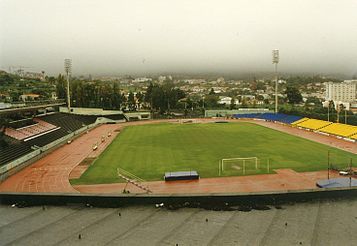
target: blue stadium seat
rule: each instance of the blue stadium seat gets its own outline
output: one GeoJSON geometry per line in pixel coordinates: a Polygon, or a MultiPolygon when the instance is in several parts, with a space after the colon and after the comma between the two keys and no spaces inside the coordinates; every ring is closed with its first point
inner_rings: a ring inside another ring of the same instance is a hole
{"type": "Polygon", "coordinates": [[[258,119],[262,119],[268,121],[276,121],[281,122],[286,124],[290,124],[302,118],[301,116],[289,115],[281,113],[276,114],[274,113],[252,113],[250,114],[234,114],[233,117],[237,119],[246,118],[250,118],[254,119],[254,118],[258,119]]]}

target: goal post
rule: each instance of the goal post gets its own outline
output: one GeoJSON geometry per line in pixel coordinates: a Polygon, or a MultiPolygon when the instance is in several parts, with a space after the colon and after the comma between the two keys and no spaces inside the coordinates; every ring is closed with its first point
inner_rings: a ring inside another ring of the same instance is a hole
{"type": "Polygon", "coordinates": [[[227,169],[227,165],[230,164],[236,164],[234,167],[237,169],[242,169],[242,172],[244,176],[246,173],[247,164],[253,164],[255,168],[255,170],[258,170],[258,163],[259,161],[257,157],[246,157],[244,158],[229,158],[223,159],[220,161],[219,162],[219,176],[227,169]]]}

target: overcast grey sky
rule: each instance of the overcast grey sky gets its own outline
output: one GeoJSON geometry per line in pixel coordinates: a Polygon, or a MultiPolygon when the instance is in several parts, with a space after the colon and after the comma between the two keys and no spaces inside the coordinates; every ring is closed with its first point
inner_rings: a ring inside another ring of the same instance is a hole
{"type": "Polygon", "coordinates": [[[349,76],[357,73],[357,0],[231,0],[99,0],[95,1],[85,0],[0,0],[0,69],[6,69],[10,66],[26,66],[30,70],[44,70],[50,74],[56,74],[63,71],[63,59],[68,57],[73,59],[73,74],[120,74],[158,72],[264,72],[274,70],[271,61],[271,50],[279,47],[281,56],[280,71],[286,72],[343,73],[349,76]]]}

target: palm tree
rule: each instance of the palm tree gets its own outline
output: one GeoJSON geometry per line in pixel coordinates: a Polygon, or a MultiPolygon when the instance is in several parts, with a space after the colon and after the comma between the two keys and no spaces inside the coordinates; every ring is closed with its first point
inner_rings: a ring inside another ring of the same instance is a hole
{"type": "Polygon", "coordinates": [[[334,107],[334,103],[331,99],[328,103],[328,121],[330,121],[330,109],[334,107]]]}
{"type": "Polygon", "coordinates": [[[342,110],[345,110],[345,107],[342,103],[338,105],[337,110],[337,123],[339,123],[339,115],[342,110]]]}

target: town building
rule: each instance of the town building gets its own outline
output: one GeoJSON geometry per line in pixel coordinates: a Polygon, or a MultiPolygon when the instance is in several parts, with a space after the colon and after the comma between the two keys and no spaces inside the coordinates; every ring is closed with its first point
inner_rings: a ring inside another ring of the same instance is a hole
{"type": "Polygon", "coordinates": [[[349,103],[352,103],[356,101],[356,92],[357,80],[347,80],[341,83],[337,83],[329,82],[325,83],[325,100],[329,101],[349,103]]]}
{"type": "MultiPolygon", "coordinates": [[[[219,99],[218,104],[225,105],[231,105],[232,99],[231,97],[220,96],[219,99]]],[[[237,105],[239,104],[239,100],[238,99],[234,99],[234,104],[237,105]]]]}
{"type": "Polygon", "coordinates": [[[38,100],[40,96],[41,95],[30,93],[28,94],[24,94],[19,97],[19,99],[25,102],[26,101],[31,101],[38,100]]]}

